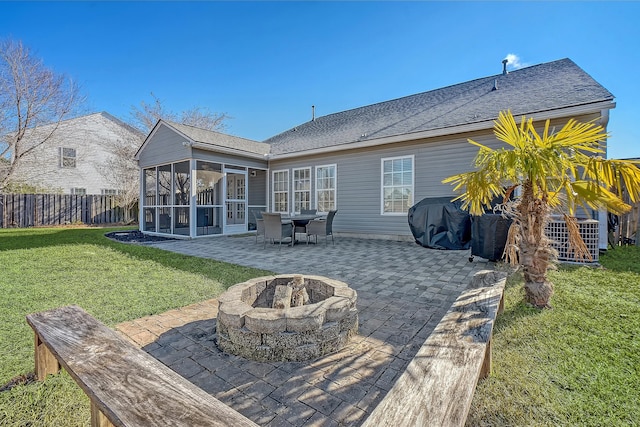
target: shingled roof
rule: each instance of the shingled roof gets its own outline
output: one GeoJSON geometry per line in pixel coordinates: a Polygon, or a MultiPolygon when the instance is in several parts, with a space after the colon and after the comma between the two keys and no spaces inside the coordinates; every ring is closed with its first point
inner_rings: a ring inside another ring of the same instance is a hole
{"type": "Polygon", "coordinates": [[[253,154],[266,155],[269,151],[270,146],[267,144],[235,136],[191,126],[178,123],[165,121],[165,123],[183,134],[193,141],[199,143],[216,147],[222,147],[253,154]]]}
{"type": "Polygon", "coordinates": [[[490,127],[500,111],[509,109],[515,115],[527,115],[614,100],[614,96],[568,58],[556,61],[524,68],[504,74],[495,75],[417,94],[316,118],[264,141],[271,145],[271,155],[290,154],[303,151],[334,147],[361,141],[404,135],[411,140],[411,135],[426,131],[449,128],[476,123],[486,122],[490,127]]]}

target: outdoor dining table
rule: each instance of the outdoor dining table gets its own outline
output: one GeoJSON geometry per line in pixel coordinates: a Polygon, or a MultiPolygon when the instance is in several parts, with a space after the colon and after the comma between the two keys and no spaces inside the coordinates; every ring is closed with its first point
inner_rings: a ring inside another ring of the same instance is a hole
{"type": "MultiPolygon", "coordinates": [[[[282,224],[289,223],[289,222],[293,223],[294,231],[295,235],[295,227],[304,227],[312,220],[325,217],[327,215],[317,214],[297,214],[299,215],[294,215],[287,217],[282,217],[282,224]]],[[[294,244],[296,241],[294,235],[294,244]]]]}

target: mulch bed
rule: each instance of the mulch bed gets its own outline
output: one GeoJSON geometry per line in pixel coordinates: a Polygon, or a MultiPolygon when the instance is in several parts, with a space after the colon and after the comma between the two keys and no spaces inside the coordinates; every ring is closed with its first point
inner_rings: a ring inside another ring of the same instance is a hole
{"type": "Polygon", "coordinates": [[[104,234],[106,237],[119,242],[126,243],[135,243],[140,244],[173,240],[175,239],[167,237],[158,236],[145,234],[137,230],[126,230],[122,231],[117,231],[104,234]]]}

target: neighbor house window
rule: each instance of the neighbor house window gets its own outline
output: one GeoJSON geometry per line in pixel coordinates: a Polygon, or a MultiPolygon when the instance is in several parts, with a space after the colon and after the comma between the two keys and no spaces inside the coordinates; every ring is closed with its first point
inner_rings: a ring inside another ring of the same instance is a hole
{"type": "Polygon", "coordinates": [[[119,194],[119,190],[115,189],[102,189],[101,192],[102,195],[112,196],[116,196],[119,194]]]}
{"type": "Polygon", "coordinates": [[[60,163],[61,167],[66,168],[76,168],[76,149],[72,148],[62,147],[60,150],[60,163]]]}
{"type": "Polygon", "coordinates": [[[71,194],[83,196],[87,194],[86,189],[87,188],[71,188],[71,194]]]}
{"type": "Polygon", "coordinates": [[[414,183],[414,156],[407,156],[405,157],[383,158],[381,163],[382,183],[382,201],[381,214],[406,214],[409,208],[413,205],[414,183]]]}
{"type": "Polygon", "coordinates": [[[294,207],[294,212],[299,213],[302,209],[306,210],[310,209],[311,189],[311,168],[305,168],[303,169],[294,169],[293,174],[294,207]]]}
{"type": "Polygon", "coordinates": [[[289,192],[288,186],[289,180],[289,174],[288,170],[283,170],[279,171],[273,171],[273,212],[288,213],[289,205],[289,198],[288,200],[289,192]]]}
{"type": "Polygon", "coordinates": [[[316,166],[316,207],[319,212],[328,212],[336,209],[336,192],[337,178],[336,165],[316,166]]]}

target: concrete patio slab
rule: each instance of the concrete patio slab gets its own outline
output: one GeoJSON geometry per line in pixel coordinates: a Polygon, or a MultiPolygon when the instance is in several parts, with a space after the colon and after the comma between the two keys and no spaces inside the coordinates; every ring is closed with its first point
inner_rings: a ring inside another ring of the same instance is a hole
{"type": "Polygon", "coordinates": [[[359,426],[390,389],[448,309],[478,270],[494,268],[493,264],[478,258],[470,264],[468,251],[441,251],[424,248],[412,242],[342,238],[336,238],[336,245],[298,245],[290,247],[256,244],[254,236],[244,236],[158,242],[151,245],[164,250],[269,270],[279,274],[315,274],[343,281],[358,292],[359,333],[343,350],[318,359],[305,362],[255,362],[221,352],[215,342],[217,303],[215,299],[118,325],[117,329],[152,355],[215,397],[262,426],[359,426]]]}

